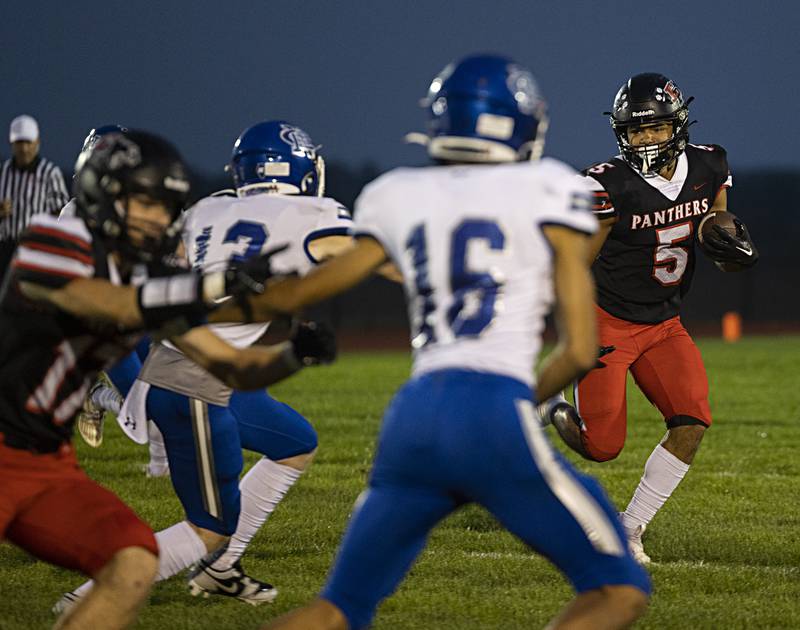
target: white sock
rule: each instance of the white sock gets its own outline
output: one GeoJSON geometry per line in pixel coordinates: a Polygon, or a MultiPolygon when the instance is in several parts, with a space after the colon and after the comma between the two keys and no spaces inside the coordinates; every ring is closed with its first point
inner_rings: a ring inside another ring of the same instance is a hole
{"type": "MultiPolygon", "coordinates": [[[[164,580],[178,573],[203,558],[207,552],[205,545],[196,533],[186,521],[181,522],[155,534],[159,550],[159,566],[156,581],[164,580]]],[[[79,597],[84,597],[94,585],[93,580],[89,580],[71,591],[79,597]]]]}
{"type": "Polygon", "coordinates": [[[89,580],[84,583],[70,592],[74,593],[78,597],[84,597],[93,586],[94,584],[93,580],[89,580]]]}
{"type": "Polygon", "coordinates": [[[184,570],[204,557],[207,552],[205,545],[198,535],[186,521],[181,522],[155,534],[159,550],[159,566],[156,581],[164,580],[184,570]]]}
{"type": "Polygon", "coordinates": [[[92,402],[106,411],[110,411],[118,416],[124,400],[120,393],[113,387],[102,386],[95,389],[92,394],[92,402]]]}
{"type": "Polygon", "coordinates": [[[150,456],[149,467],[151,474],[166,470],[168,466],[167,455],[163,437],[155,422],[148,420],[148,429],[149,451],[150,456]]]}
{"type": "Polygon", "coordinates": [[[303,473],[298,470],[275,462],[264,457],[255,464],[240,482],[241,500],[241,510],[236,531],[231,538],[225,550],[211,565],[214,570],[225,570],[234,564],[243,554],[246,548],[258,530],[267,519],[289,489],[303,473]]]}
{"type": "Polygon", "coordinates": [[[630,502],[622,516],[623,524],[627,532],[632,532],[638,525],[647,525],[673,492],[688,471],[690,466],[676,457],[659,444],[652,453],[646,463],[643,476],[630,502]]]}

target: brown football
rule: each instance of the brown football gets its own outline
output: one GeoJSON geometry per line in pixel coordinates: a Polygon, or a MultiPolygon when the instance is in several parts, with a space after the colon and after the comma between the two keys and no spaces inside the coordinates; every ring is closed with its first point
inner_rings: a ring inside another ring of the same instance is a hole
{"type": "MultiPolygon", "coordinates": [[[[737,217],[733,213],[725,211],[715,211],[710,213],[703,218],[699,226],[697,236],[700,246],[703,247],[704,237],[711,232],[714,225],[718,225],[727,232],[733,236],[737,236],[737,229],[734,221],[737,217]]],[[[726,272],[734,272],[743,270],[745,267],[736,263],[728,262],[720,262],[714,261],[717,267],[726,272]]]]}

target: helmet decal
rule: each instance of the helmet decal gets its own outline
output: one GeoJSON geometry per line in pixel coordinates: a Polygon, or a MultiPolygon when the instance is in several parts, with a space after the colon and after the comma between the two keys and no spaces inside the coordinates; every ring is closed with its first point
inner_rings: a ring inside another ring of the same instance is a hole
{"type": "Polygon", "coordinates": [[[542,103],[542,99],[536,82],[531,72],[524,68],[516,64],[509,64],[508,69],[507,86],[517,102],[520,111],[525,114],[532,115],[536,115],[542,103]]]}
{"type": "Polygon", "coordinates": [[[109,168],[113,171],[118,170],[124,167],[137,167],[141,162],[141,152],[139,146],[120,133],[112,133],[105,136],[101,137],[96,146],[98,150],[103,150],[107,148],[111,151],[108,161],[109,168]]]}
{"type": "Polygon", "coordinates": [[[670,79],[664,87],[663,90],[672,100],[677,101],[681,100],[682,96],[680,91],[670,79]]]}
{"type": "Polygon", "coordinates": [[[286,177],[290,175],[291,169],[289,162],[277,162],[273,161],[271,162],[259,162],[256,166],[256,173],[260,178],[275,177],[286,177]]]}
{"type": "Polygon", "coordinates": [[[282,141],[291,147],[291,152],[299,157],[305,157],[312,160],[316,158],[317,147],[313,143],[309,135],[304,131],[298,127],[286,124],[281,124],[281,128],[279,136],[282,141]]]}

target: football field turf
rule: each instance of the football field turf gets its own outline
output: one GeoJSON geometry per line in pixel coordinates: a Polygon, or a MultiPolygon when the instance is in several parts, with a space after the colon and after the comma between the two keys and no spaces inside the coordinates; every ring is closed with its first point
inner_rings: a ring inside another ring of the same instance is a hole
{"type": "MultiPolygon", "coordinates": [[[[686,479],[648,529],[644,547],[654,560],[650,570],[655,587],[650,610],[637,627],[659,629],[800,628],[800,337],[750,338],[732,346],[713,340],[699,340],[710,379],[712,408],[715,420],[686,479]]],[[[203,628],[248,629],[312,598],[322,584],[353,504],[364,485],[383,408],[407,376],[410,362],[406,353],[347,354],[331,367],[310,369],[271,390],[276,397],[293,405],[315,424],[321,439],[316,461],[258,534],[242,563],[250,574],[274,583],[281,593],[274,604],[254,608],[236,600],[190,598],[182,576],[157,584],[136,628],[179,630],[203,628]]],[[[542,627],[570,597],[569,587],[553,568],[504,531],[484,511],[469,506],[442,522],[400,590],[379,609],[375,629],[509,629],[542,627]]],[[[158,531],[181,518],[182,513],[168,479],[146,479],[141,469],[148,451],[127,440],[112,422],[103,447],[95,451],[80,443],[80,458],[89,474],[116,492],[158,531]]],[[[48,610],[61,594],[82,582],[81,576],[37,562],[9,545],[0,545],[0,626],[1,630],[46,628],[54,621],[48,610]]],[[[626,448],[617,460],[599,465],[575,460],[581,469],[599,477],[618,507],[624,508],[641,475],[643,464],[665,430],[658,414],[629,381],[629,428],[626,448]]]]}

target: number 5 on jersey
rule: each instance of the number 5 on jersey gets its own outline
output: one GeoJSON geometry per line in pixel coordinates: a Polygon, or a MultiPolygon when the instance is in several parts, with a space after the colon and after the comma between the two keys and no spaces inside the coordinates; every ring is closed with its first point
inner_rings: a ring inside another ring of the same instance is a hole
{"type": "Polygon", "coordinates": [[[692,224],[688,222],[673,226],[656,230],[658,243],[654,253],[654,260],[653,277],[664,286],[672,286],[680,283],[687,266],[689,257],[688,246],[679,246],[678,244],[690,238],[692,234],[692,224]]]}

